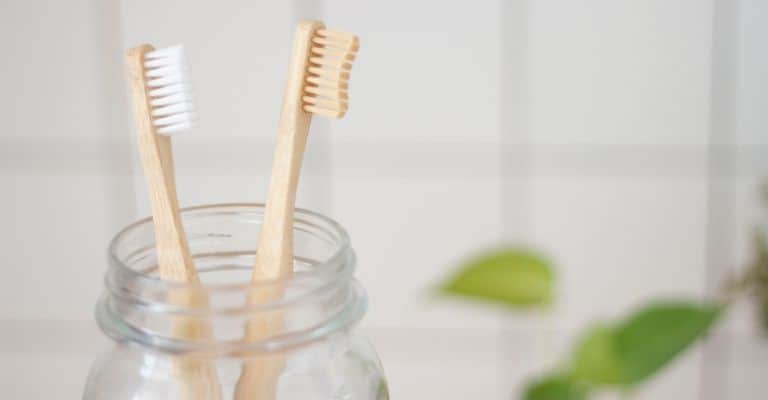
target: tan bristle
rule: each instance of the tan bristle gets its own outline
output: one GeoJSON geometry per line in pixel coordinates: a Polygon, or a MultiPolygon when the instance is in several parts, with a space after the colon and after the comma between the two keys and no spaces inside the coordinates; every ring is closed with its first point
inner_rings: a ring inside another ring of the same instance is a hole
{"type": "Polygon", "coordinates": [[[319,55],[323,57],[334,58],[341,60],[348,61],[354,61],[355,57],[355,53],[353,53],[339,49],[323,47],[312,47],[311,50],[312,53],[319,55]]]}
{"type": "Polygon", "coordinates": [[[317,67],[310,66],[308,69],[309,74],[308,78],[313,77],[321,78],[332,82],[345,83],[349,79],[350,75],[348,70],[332,69],[317,67]]]}
{"type": "Polygon", "coordinates": [[[320,97],[309,95],[301,97],[306,105],[312,105],[320,107],[331,108],[337,108],[341,109],[347,107],[347,102],[343,100],[335,101],[320,97]]]}
{"type": "Polygon", "coordinates": [[[330,88],[309,85],[305,87],[305,91],[309,94],[319,97],[328,98],[337,98],[345,101],[348,100],[348,95],[347,91],[330,88]]]}
{"type": "Polygon", "coordinates": [[[325,57],[310,57],[309,62],[316,66],[327,68],[348,70],[351,69],[351,62],[342,59],[338,59],[325,57]]]}
{"type": "Polygon", "coordinates": [[[307,82],[316,86],[319,86],[331,88],[343,90],[348,90],[348,81],[339,81],[324,79],[320,77],[314,76],[307,77],[307,82]]]}
{"type": "Polygon", "coordinates": [[[333,48],[342,50],[347,51],[357,51],[358,43],[356,40],[350,41],[346,41],[334,40],[317,36],[312,39],[312,42],[318,45],[324,46],[327,48],[333,48]]]}
{"type": "Polygon", "coordinates": [[[304,103],[302,108],[307,112],[337,118],[343,117],[348,107],[348,81],[350,77],[350,71],[359,46],[358,38],[354,35],[349,33],[324,29],[318,29],[312,39],[312,46],[310,50],[309,67],[304,89],[305,94],[302,99],[304,103]]]}

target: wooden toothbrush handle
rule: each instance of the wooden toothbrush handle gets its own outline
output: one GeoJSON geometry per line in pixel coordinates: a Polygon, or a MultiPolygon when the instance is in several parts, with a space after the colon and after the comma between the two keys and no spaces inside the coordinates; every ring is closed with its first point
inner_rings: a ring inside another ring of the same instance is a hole
{"type": "MultiPolygon", "coordinates": [[[[168,299],[170,303],[189,308],[204,308],[208,303],[207,297],[197,286],[199,279],[191,257],[185,233],[181,221],[175,183],[171,142],[169,137],[157,134],[152,122],[150,99],[146,83],[144,59],[146,53],[155,49],[151,46],[146,44],[129,49],[127,56],[130,88],[138,137],[138,144],[149,194],[155,231],[159,275],[164,280],[191,284],[191,289],[184,288],[172,289],[168,299]]],[[[186,357],[180,357],[174,361],[173,369],[180,384],[180,396],[185,400],[221,400],[221,391],[214,364],[202,360],[186,357]]],[[[207,338],[212,336],[210,325],[204,321],[189,317],[178,317],[173,320],[172,332],[174,336],[183,339],[207,338]]]]}
{"type": "Polygon", "coordinates": [[[151,109],[145,75],[144,54],[155,49],[149,45],[142,45],[128,50],[128,65],[130,84],[139,149],[150,200],[155,231],[160,276],[165,280],[181,282],[197,282],[198,278],[188,250],[187,240],[181,222],[175,184],[171,143],[170,137],[157,134],[151,119],[151,109]]]}
{"type": "MultiPolygon", "coordinates": [[[[265,210],[264,221],[261,228],[252,278],[252,282],[261,282],[291,275],[293,270],[293,226],[295,201],[301,167],[312,115],[303,110],[303,94],[312,38],[316,30],[325,27],[321,21],[301,21],[294,32],[292,52],[288,70],[288,78],[284,93],[270,183],[265,210]]],[[[285,363],[281,356],[271,356],[246,361],[236,387],[235,400],[274,400],[276,395],[278,379],[285,363]]],[[[245,341],[250,342],[267,339],[283,327],[283,315],[278,312],[271,315],[260,316],[246,324],[245,341]]],[[[250,304],[264,304],[280,298],[283,292],[281,287],[268,289],[249,298],[250,304]]]]}
{"type": "Polygon", "coordinates": [[[287,275],[291,273],[293,260],[293,218],[298,182],[312,116],[303,110],[302,103],[303,89],[313,33],[324,26],[320,21],[303,21],[298,24],[294,34],[292,52],[288,72],[288,78],[284,94],[273,161],[272,171],[265,210],[264,222],[261,229],[252,279],[255,282],[287,275]]]}

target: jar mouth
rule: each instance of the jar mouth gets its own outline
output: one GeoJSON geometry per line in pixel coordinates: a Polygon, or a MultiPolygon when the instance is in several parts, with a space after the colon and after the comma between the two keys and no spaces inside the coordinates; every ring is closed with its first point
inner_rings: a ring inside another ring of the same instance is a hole
{"type": "MultiPolygon", "coordinates": [[[[297,207],[294,211],[294,230],[304,230],[313,227],[323,232],[333,241],[336,248],[325,260],[314,263],[311,271],[305,272],[305,274],[321,275],[339,273],[347,263],[347,259],[351,251],[349,235],[345,229],[336,221],[321,214],[297,207]]],[[[155,286],[159,289],[163,288],[170,289],[189,287],[188,283],[161,280],[158,276],[154,276],[142,271],[137,270],[128,265],[127,257],[121,254],[120,247],[131,233],[142,228],[152,230],[153,221],[151,216],[137,221],[129,225],[117,233],[110,242],[108,249],[108,256],[111,267],[118,274],[146,285],[155,286]]],[[[217,203],[186,207],[179,210],[183,221],[190,217],[209,217],[219,215],[251,213],[256,219],[264,215],[265,203],[217,203]]],[[[265,280],[258,282],[249,281],[237,283],[220,283],[202,282],[201,285],[208,291],[244,291],[285,285],[286,281],[294,280],[294,277],[288,276],[265,280]]],[[[257,236],[254,236],[253,245],[255,251],[257,236]]]]}
{"type": "Polygon", "coordinates": [[[211,352],[241,355],[245,352],[274,352],[324,338],[353,325],[361,319],[367,304],[365,292],[354,279],[355,257],[347,232],[336,221],[317,213],[302,209],[295,209],[293,230],[294,244],[294,272],[286,276],[257,282],[250,280],[264,214],[264,205],[249,203],[224,203],[183,208],[180,212],[191,255],[200,278],[199,282],[189,283],[161,280],[159,275],[152,217],[135,222],[118,233],[110,242],[108,254],[110,266],[105,278],[106,291],[97,305],[96,317],[103,331],[115,339],[130,341],[173,352],[211,352]],[[268,336],[246,341],[243,336],[243,326],[256,320],[268,320],[276,317],[286,322],[268,336]],[[206,327],[213,333],[206,337],[181,337],[173,331],[180,320],[206,327]],[[178,300],[180,296],[205,300],[192,302],[178,300]],[[264,297],[264,293],[280,293],[276,295],[264,297]]]}

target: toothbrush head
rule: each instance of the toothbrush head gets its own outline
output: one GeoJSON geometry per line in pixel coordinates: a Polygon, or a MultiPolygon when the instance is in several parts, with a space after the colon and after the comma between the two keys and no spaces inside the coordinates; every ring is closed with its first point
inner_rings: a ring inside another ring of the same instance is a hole
{"type": "Polygon", "coordinates": [[[187,131],[195,125],[196,119],[195,108],[192,100],[190,83],[183,45],[174,46],[147,52],[144,56],[145,79],[149,100],[151,119],[157,133],[164,135],[171,135],[187,131]]]}
{"type": "Polygon", "coordinates": [[[309,113],[335,118],[340,118],[344,116],[348,108],[348,83],[352,65],[359,47],[359,39],[354,35],[349,33],[321,28],[315,30],[311,39],[309,62],[304,85],[302,100],[303,110],[309,113]]]}

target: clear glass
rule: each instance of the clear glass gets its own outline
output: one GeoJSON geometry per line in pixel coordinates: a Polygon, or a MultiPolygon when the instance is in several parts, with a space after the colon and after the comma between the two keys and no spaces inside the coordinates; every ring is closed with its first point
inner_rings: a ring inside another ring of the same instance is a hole
{"type": "Polygon", "coordinates": [[[105,280],[106,289],[97,306],[96,315],[101,329],[114,340],[114,345],[93,364],[84,393],[84,400],[236,399],[241,400],[349,400],[388,399],[387,385],[376,353],[366,339],[354,333],[354,327],[363,316],[366,305],[365,292],[354,278],[355,256],[346,233],[340,225],[325,217],[305,210],[297,210],[294,224],[295,250],[294,274],[283,279],[255,284],[248,283],[263,213],[262,205],[231,204],[196,207],[183,210],[182,215],[191,250],[201,282],[198,286],[158,280],[153,228],[149,218],[127,227],[113,239],[109,254],[110,267],[105,280]],[[269,395],[235,395],[244,365],[270,367],[274,374],[255,374],[255,380],[270,388],[269,395]],[[255,321],[272,321],[268,335],[245,339],[244,326],[255,321]],[[192,339],[177,336],[179,326],[193,326],[207,332],[192,339]],[[202,307],[188,307],[178,301],[179,295],[205,300],[202,307]],[[248,300],[270,291],[281,294],[257,303],[248,300]]]}

